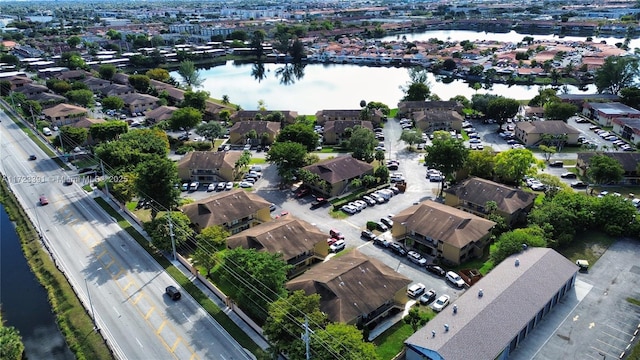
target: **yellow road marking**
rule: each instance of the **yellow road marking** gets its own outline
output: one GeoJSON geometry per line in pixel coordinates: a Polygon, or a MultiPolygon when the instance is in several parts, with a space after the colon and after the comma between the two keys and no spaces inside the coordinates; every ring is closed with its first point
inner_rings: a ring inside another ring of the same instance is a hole
{"type": "MultiPolygon", "coordinates": [[[[149,310],[145,316],[145,319],[148,319],[155,310],[155,308],[153,305],[149,310]]],[[[160,326],[161,329],[165,324],[166,322],[166,319],[160,326]]],[[[158,331],[159,332],[160,332],[160,328],[158,331]]]]}

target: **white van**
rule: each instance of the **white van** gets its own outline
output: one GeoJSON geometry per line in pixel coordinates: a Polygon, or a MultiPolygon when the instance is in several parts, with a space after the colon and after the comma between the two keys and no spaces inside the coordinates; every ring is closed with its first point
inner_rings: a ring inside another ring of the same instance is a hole
{"type": "Polygon", "coordinates": [[[52,132],[50,128],[46,127],[45,126],[42,130],[43,134],[46,136],[51,136],[52,134],[52,132]]]}

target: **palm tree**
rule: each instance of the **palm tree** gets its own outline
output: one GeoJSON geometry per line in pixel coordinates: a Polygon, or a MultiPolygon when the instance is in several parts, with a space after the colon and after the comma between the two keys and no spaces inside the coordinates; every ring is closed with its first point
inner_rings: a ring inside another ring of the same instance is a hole
{"type": "Polygon", "coordinates": [[[196,70],[195,65],[192,61],[182,61],[177,71],[180,76],[182,76],[184,82],[188,88],[197,87],[201,86],[204,80],[200,75],[200,73],[196,70]]]}

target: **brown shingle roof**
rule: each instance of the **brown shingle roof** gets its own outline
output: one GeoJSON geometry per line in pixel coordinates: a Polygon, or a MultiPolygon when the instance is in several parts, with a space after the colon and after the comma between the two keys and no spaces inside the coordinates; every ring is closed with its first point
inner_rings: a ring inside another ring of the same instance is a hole
{"type": "Polygon", "coordinates": [[[46,109],[41,112],[50,118],[65,117],[71,117],[80,116],[87,113],[88,110],[82,107],[77,106],[64,103],[66,104],[59,104],[51,108],[46,109]]]}
{"type": "Polygon", "coordinates": [[[324,180],[332,184],[334,184],[344,180],[352,179],[372,170],[373,166],[365,162],[356,159],[350,156],[341,156],[336,158],[323,161],[304,167],[304,169],[318,175],[324,180]]]}
{"type": "Polygon", "coordinates": [[[171,106],[164,106],[164,105],[154,109],[146,112],[144,116],[148,119],[151,119],[157,122],[165,120],[170,118],[174,111],[175,111],[179,108],[171,106]]]}
{"type": "Polygon", "coordinates": [[[598,155],[603,155],[614,159],[620,163],[625,172],[632,173],[636,170],[638,163],[640,163],[640,153],[634,152],[579,152],[578,155],[578,160],[584,162],[588,168],[591,157],[598,155]]]}
{"type": "Polygon", "coordinates": [[[230,129],[230,133],[234,133],[245,134],[254,129],[259,136],[264,133],[276,135],[280,130],[281,125],[279,122],[261,121],[239,121],[234,124],[230,129]]]}
{"type": "Polygon", "coordinates": [[[159,98],[151,95],[138,93],[130,93],[119,96],[124,102],[125,104],[129,105],[142,104],[155,103],[159,101],[159,98]]]}
{"type": "Polygon", "coordinates": [[[498,208],[505,213],[512,214],[531,205],[536,198],[536,194],[513,188],[495,182],[480,178],[475,177],[466,180],[462,183],[445,190],[445,193],[455,195],[462,201],[484,206],[488,201],[492,201],[496,202],[498,208]]]}
{"type": "Polygon", "coordinates": [[[373,126],[371,121],[352,120],[338,120],[336,121],[327,121],[325,124],[325,132],[332,132],[337,134],[341,134],[348,128],[354,128],[355,126],[359,126],[373,130],[373,126]]]}
{"type": "Polygon", "coordinates": [[[258,195],[253,193],[249,193],[241,189],[237,189],[226,193],[217,194],[190,204],[185,205],[181,208],[184,214],[188,216],[192,223],[203,229],[210,226],[220,225],[244,218],[254,214],[261,209],[269,208],[270,203],[258,195]]]}
{"type": "Polygon", "coordinates": [[[182,159],[178,162],[177,167],[181,168],[185,167],[189,169],[210,169],[233,168],[241,155],[241,152],[237,151],[216,152],[206,151],[192,151],[185,154],[182,159]]]}
{"type": "Polygon", "coordinates": [[[416,122],[440,122],[461,121],[463,120],[462,116],[456,111],[450,110],[430,110],[426,111],[421,111],[414,115],[416,122]]]}
{"type": "Polygon", "coordinates": [[[316,265],[300,276],[288,282],[286,286],[290,291],[304,290],[307,295],[316,293],[320,295],[320,310],[327,314],[330,320],[336,322],[351,322],[360,315],[370,313],[377,309],[388,301],[392,301],[396,293],[406,287],[411,281],[378,260],[370,258],[356,250],[354,250],[338,258],[316,265]]]}
{"type": "Polygon", "coordinates": [[[38,93],[48,92],[49,90],[46,86],[38,84],[30,83],[26,83],[26,84],[22,86],[15,89],[14,91],[17,92],[25,94],[29,93],[33,93],[40,92],[38,93]]]}
{"type": "Polygon", "coordinates": [[[529,122],[525,121],[516,123],[516,128],[520,128],[525,132],[529,134],[558,134],[556,135],[565,134],[580,134],[580,131],[562,121],[557,120],[555,121],[533,121],[529,122]]]}
{"type": "Polygon", "coordinates": [[[458,248],[462,248],[471,242],[479,240],[483,237],[494,227],[496,223],[482,218],[467,212],[439,203],[433,201],[427,200],[404,210],[393,218],[394,222],[406,224],[407,231],[414,231],[419,234],[448,243],[458,248]]]}
{"type": "Polygon", "coordinates": [[[272,221],[255,226],[227,238],[227,246],[232,249],[238,247],[251,248],[275,254],[279,253],[283,255],[283,259],[287,261],[309,251],[312,251],[317,243],[327,241],[327,235],[316,228],[307,222],[289,215],[272,221]]]}
{"type": "Polygon", "coordinates": [[[106,122],[106,120],[102,119],[97,119],[89,118],[83,117],[85,118],[82,118],[78,121],[71,124],[69,125],[71,126],[79,128],[84,128],[89,129],[92,125],[106,122]]]}

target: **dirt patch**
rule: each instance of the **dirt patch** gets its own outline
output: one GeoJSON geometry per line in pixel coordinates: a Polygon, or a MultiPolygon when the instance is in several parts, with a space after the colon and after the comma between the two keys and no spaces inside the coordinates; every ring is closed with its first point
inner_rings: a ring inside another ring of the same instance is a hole
{"type": "Polygon", "coordinates": [[[592,252],[595,257],[599,258],[604,254],[607,249],[607,247],[605,247],[601,244],[597,243],[590,243],[592,244],[587,244],[587,248],[592,252]]]}

